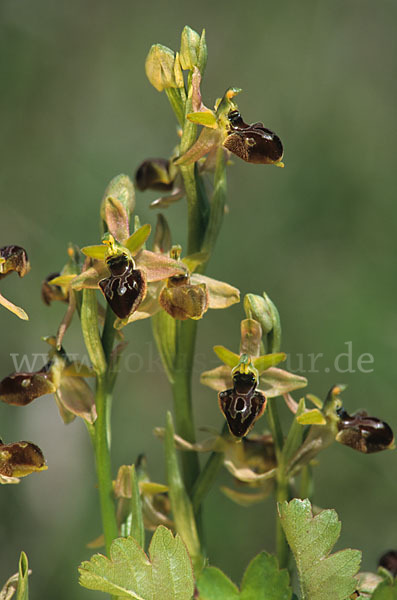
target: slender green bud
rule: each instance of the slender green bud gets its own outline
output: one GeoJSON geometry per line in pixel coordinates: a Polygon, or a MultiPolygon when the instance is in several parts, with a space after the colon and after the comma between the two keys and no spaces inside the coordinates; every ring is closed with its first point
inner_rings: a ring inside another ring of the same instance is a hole
{"type": "Polygon", "coordinates": [[[135,206],[135,195],[133,183],[129,177],[123,173],[114,177],[110,182],[106,188],[101,205],[101,210],[100,212],[102,220],[106,222],[107,217],[106,213],[106,209],[109,202],[114,200],[122,204],[126,212],[127,219],[129,219],[130,215],[133,211],[135,206]]]}
{"type": "Polygon", "coordinates": [[[175,77],[174,69],[175,57],[175,53],[167,47],[160,44],[156,44],[151,47],[145,62],[145,68],[146,74],[151,84],[160,92],[168,88],[174,88],[178,87],[175,77]]]}
{"type": "MultiPolygon", "coordinates": [[[[204,49],[203,44],[200,50],[201,38],[199,34],[188,26],[185,26],[182,32],[181,39],[180,60],[183,70],[193,70],[194,66],[200,67],[199,62],[200,52],[201,54],[201,61],[205,63],[206,57],[206,48],[204,49]]],[[[205,44],[205,36],[204,38],[204,46],[205,44]]]]}
{"type": "Polygon", "coordinates": [[[273,322],[271,312],[267,303],[263,297],[255,294],[245,294],[244,301],[244,309],[248,318],[253,319],[259,322],[261,326],[263,335],[267,335],[273,328],[273,322]]]}
{"type": "Polygon", "coordinates": [[[206,41],[205,34],[205,29],[203,29],[200,39],[199,47],[198,52],[198,63],[197,65],[202,75],[204,73],[207,61],[207,58],[208,54],[206,41]]]}

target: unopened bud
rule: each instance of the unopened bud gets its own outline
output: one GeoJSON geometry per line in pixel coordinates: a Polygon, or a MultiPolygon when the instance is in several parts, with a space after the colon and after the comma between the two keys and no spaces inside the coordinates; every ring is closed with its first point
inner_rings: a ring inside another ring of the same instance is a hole
{"type": "Polygon", "coordinates": [[[151,47],[145,62],[145,68],[146,74],[151,84],[160,92],[167,88],[174,88],[178,87],[175,78],[174,70],[175,54],[172,50],[167,47],[160,44],[156,44],[151,47]]]}

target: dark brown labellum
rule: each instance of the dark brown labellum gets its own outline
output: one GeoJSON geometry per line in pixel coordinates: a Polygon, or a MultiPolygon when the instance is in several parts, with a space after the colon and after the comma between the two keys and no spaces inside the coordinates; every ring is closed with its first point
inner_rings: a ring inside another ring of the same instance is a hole
{"type": "Polygon", "coordinates": [[[339,417],[338,428],[339,431],[336,437],[337,441],[358,451],[365,453],[373,453],[381,451],[391,447],[394,441],[394,435],[392,430],[388,424],[375,417],[369,417],[365,411],[359,412],[351,416],[342,407],[336,411],[339,417]]]}
{"type": "Polygon", "coordinates": [[[13,271],[16,271],[20,277],[23,277],[30,269],[27,253],[22,247],[14,245],[0,247],[0,257],[6,261],[0,264],[0,279],[4,278],[8,274],[13,271]]]}
{"type": "Polygon", "coordinates": [[[397,550],[390,550],[383,554],[379,560],[379,565],[387,570],[395,577],[397,576],[397,550]]]}
{"type": "Polygon", "coordinates": [[[46,277],[42,284],[41,293],[43,301],[46,305],[50,305],[52,301],[59,301],[68,302],[68,293],[63,290],[61,286],[51,284],[48,282],[54,279],[60,275],[60,273],[52,273],[46,277]]]}
{"type": "Polygon", "coordinates": [[[36,445],[30,442],[24,441],[7,444],[0,444],[0,474],[9,477],[19,477],[27,475],[35,471],[46,469],[45,460],[41,449],[36,445]]]}
{"type": "Polygon", "coordinates": [[[99,285],[107,301],[116,315],[122,319],[126,318],[137,309],[145,294],[146,290],[146,277],[143,271],[139,269],[134,269],[133,265],[125,255],[119,255],[107,259],[107,265],[111,273],[109,277],[99,281],[99,285]]]}
{"type": "Polygon", "coordinates": [[[22,372],[13,374],[3,379],[0,383],[0,400],[10,405],[23,406],[27,405],[35,399],[46,394],[54,393],[56,388],[53,382],[49,364],[39,371],[34,373],[22,372]]]}
{"type": "Polygon", "coordinates": [[[135,176],[136,184],[139,190],[143,191],[149,189],[163,191],[171,191],[173,187],[173,179],[170,175],[170,161],[165,159],[158,158],[154,159],[148,159],[141,163],[136,172],[135,176]]]}
{"type": "Polygon", "coordinates": [[[244,437],[250,431],[257,420],[264,412],[266,405],[266,399],[264,395],[256,390],[257,381],[253,374],[244,374],[237,372],[233,377],[234,388],[218,393],[219,406],[227,421],[231,433],[236,437],[244,437]]]}
{"type": "Polygon", "coordinates": [[[263,123],[259,122],[250,125],[245,123],[238,111],[231,111],[228,116],[230,127],[227,137],[223,144],[227,149],[247,162],[259,164],[273,164],[281,161],[283,154],[283,147],[280,138],[270,130],[264,127],[263,123]]]}

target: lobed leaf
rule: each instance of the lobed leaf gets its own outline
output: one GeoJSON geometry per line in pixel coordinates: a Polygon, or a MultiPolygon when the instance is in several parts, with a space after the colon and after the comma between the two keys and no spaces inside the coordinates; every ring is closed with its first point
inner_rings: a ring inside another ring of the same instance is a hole
{"type": "Polygon", "coordinates": [[[136,600],[191,600],[194,589],[193,574],[190,559],[185,546],[179,536],[174,537],[171,531],[163,526],[159,526],[154,533],[149,548],[149,558],[133,537],[119,538],[113,541],[110,550],[110,559],[97,553],[88,561],[83,562],[79,568],[81,585],[89,589],[96,590],[111,594],[119,598],[128,598],[136,600]]]}
{"type": "Polygon", "coordinates": [[[356,590],[357,582],[354,576],[357,572],[361,561],[361,552],[356,550],[348,549],[329,555],[331,550],[339,537],[341,526],[336,511],[326,509],[313,518],[310,501],[295,499],[290,502],[280,503],[278,508],[282,526],[296,561],[303,600],[345,600],[356,590]]]}
{"type": "Polygon", "coordinates": [[[197,582],[197,588],[199,592],[199,600],[291,600],[292,592],[289,583],[289,576],[286,570],[279,570],[277,558],[265,552],[261,552],[249,564],[244,574],[240,591],[230,579],[221,571],[214,567],[208,567],[204,569],[197,582]]]}

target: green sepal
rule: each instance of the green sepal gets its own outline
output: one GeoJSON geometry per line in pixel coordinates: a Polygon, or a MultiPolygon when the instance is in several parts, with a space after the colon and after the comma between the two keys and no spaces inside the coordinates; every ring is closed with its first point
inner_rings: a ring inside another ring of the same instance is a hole
{"type": "Polygon", "coordinates": [[[22,551],[20,555],[19,566],[19,574],[17,590],[16,600],[28,600],[29,595],[28,590],[28,578],[29,572],[27,555],[22,551]]]}
{"type": "Polygon", "coordinates": [[[217,345],[212,348],[220,360],[226,365],[233,368],[238,364],[240,359],[240,355],[233,352],[221,345],[217,345]]]}
{"type": "Polygon", "coordinates": [[[169,496],[176,528],[186,545],[193,563],[194,570],[197,575],[203,567],[203,558],[201,554],[199,538],[197,531],[192,504],[186,491],[179,468],[174,439],[174,428],[171,413],[167,412],[165,439],[165,453],[166,461],[167,481],[169,489],[169,496]]]}
{"type": "Polygon", "coordinates": [[[151,232],[151,228],[150,224],[145,224],[138,229],[124,242],[124,246],[134,255],[140,250],[145,243],[149,236],[151,232]]]}
{"type": "Polygon", "coordinates": [[[174,373],[176,353],[176,321],[167,313],[163,309],[161,311],[153,315],[151,320],[153,333],[157,347],[166,373],[171,384],[174,380],[174,373]]]}
{"type": "Polygon", "coordinates": [[[281,352],[282,353],[276,353],[263,355],[253,359],[252,362],[253,366],[258,370],[259,374],[261,374],[270,367],[275,366],[286,359],[286,354],[281,352]]]}

